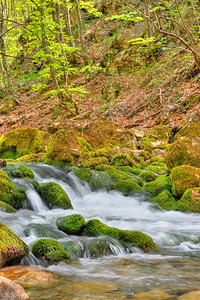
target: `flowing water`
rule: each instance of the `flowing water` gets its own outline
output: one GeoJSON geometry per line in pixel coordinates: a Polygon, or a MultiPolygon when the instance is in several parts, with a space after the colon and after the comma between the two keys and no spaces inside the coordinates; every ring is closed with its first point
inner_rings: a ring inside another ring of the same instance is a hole
{"type": "Polygon", "coordinates": [[[116,191],[107,192],[103,191],[92,192],[88,185],[80,181],[74,174],[63,167],[54,167],[41,164],[26,164],[34,172],[36,181],[40,183],[55,182],[61,185],[70,198],[74,209],[67,210],[59,209],[49,210],[30,182],[24,179],[13,179],[14,184],[25,187],[28,200],[26,208],[14,214],[7,214],[0,211],[0,220],[4,223],[23,239],[30,249],[35,241],[43,237],[56,239],[71,250],[72,262],[68,263],[60,263],[56,265],[45,266],[30,253],[29,257],[23,260],[22,264],[35,266],[52,271],[60,275],[60,280],[55,283],[44,284],[27,290],[32,294],[31,299],[128,299],[138,292],[159,288],[173,295],[178,295],[190,290],[200,289],[199,273],[200,269],[200,214],[159,210],[152,204],[146,201],[144,196],[138,195],[127,197],[116,191]],[[151,236],[160,249],[159,253],[144,253],[135,248],[125,249],[119,242],[107,237],[91,238],[87,237],[69,236],[57,229],[56,222],[57,218],[75,213],[80,214],[87,220],[95,218],[112,227],[129,230],[136,230],[141,231],[151,236]],[[102,240],[106,242],[106,248],[100,257],[95,257],[94,250],[102,240]]]}

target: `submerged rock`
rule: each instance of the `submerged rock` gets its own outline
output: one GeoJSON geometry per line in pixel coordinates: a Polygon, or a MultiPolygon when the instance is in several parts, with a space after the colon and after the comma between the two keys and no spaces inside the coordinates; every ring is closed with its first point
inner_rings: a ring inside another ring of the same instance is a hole
{"type": "Polygon", "coordinates": [[[5,225],[2,223],[0,223],[0,268],[6,265],[9,265],[17,263],[25,256],[28,255],[29,251],[28,246],[10,229],[5,225]]]}
{"type": "Polygon", "coordinates": [[[16,283],[6,278],[2,277],[0,277],[0,298],[4,300],[25,300],[29,299],[28,295],[25,293],[24,288],[19,285],[16,283]]]}

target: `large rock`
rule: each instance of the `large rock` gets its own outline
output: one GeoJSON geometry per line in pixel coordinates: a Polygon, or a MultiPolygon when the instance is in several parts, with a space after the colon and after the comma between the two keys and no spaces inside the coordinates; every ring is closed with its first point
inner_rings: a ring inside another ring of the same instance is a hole
{"type": "Polygon", "coordinates": [[[170,169],[174,167],[186,164],[189,165],[200,168],[200,139],[198,138],[191,138],[183,137],[172,144],[168,147],[165,156],[165,162],[170,169]]]}
{"type": "Polygon", "coordinates": [[[0,201],[4,202],[10,205],[16,209],[22,208],[23,205],[26,199],[26,197],[25,193],[21,191],[14,185],[9,177],[8,177],[7,173],[2,170],[0,170],[0,201]]]}
{"type": "Polygon", "coordinates": [[[166,125],[156,125],[148,132],[147,136],[142,139],[141,144],[143,148],[147,149],[151,149],[156,148],[165,149],[169,142],[169,141],[171,134],[171,129],[166,125]]]}
{"type": "Polygon", "coordinates": [[[173,194],[179,198],[180,198],[187,189],[200,186],[200,168],[198,168],[186,165],[182,165],[174,168],[171,171],[170,178],[172,185],[172,190],[173,194]]]}
{"type": "Polygon", "coordinates": [[[191,211],[196,213],[200,213],[200,188],[190,188],[185,191],[179,202],[178,209],[178,210],[185,211],[191,211]]]}
{"type": "Polygon", "coordinates": [[[49,136],[44,132],[37,130],[39,129],[33,128],[21,128],[13,130],[12,130],[7,133],[0,138],[0,156],[3,158],[10,158],[15,159],[19,157],[24,155],[36,153],[45,152],[45,146],[49,136]]]}
{"type": "Polygon", "coordinates": [[[14,264],[20,262],[21,259],[27,255],[28,255],[29,251],[28,246],[10,229],[5,225],[2,223],[0,223],[0,268],[6,265],[9,265],[14,264]]]}
{"type": "Polygon", "coordinates": [[[5,300],[25,300],[29,299],[28,295],[25,293],[24,288],[12,281],[6,278],[2,277],[0,277],[0,299],[5,300]]]}

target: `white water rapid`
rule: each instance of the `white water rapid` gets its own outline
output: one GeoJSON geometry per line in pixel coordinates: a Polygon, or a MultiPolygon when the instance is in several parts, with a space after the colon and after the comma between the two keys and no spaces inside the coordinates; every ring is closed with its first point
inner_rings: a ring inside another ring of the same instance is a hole
{"type": "MultiPolygon", "coordinates": [[[[92,192],[87,184],[80,181],[72,172],[68,173],[65,168],[48,166],[41,164],[26,164],[34,172],[36,181],[40,183],[53,182],[60,184],[67,193],[72,202],[73,208],[68,210],[58,209],[49,210],[31,184],[27,184],[26,180],[15,179],[14,183],[26,186],[26,192],[29,203],[29,209],[23,209],[14,214],[7,214],[0,211],[0,220],[9,227],[24,240],[31,249],[33,243],[40,238],[47,237],[55,239],[63,244],[72,242],[74,262],[68,264],[62,263],[46,267],[48,270],[56,272],[68,280],[73,279],[92,281],[96,280],[105,281],[116,284],[117,288],[127,295],[131,295],[138,291],[159,288],[175,293],[187,290],[200,289],[199,273],[200,267],[200,214],[158,210],[152,203],[146,202],[144,196],[127,197],[116,191],[109,192],[103,191],[92,192]],[[107,237],[109,251],[109,255],[96,258],[90,256],[89,245],[99,239],[74,236],[68,236],[57,229],[56,222],[57,218],[75,213],[80,214],[87,220],[95,218],[112,227],[123,229],[141,231],[151,236],[160,249],[159,253],[144,253],[137,249],[125,250],[121,244],[107,237]]],[[[37,265],[41,263],[31,255],[28,259],[24,259],[23,264],[37,265]]]]}

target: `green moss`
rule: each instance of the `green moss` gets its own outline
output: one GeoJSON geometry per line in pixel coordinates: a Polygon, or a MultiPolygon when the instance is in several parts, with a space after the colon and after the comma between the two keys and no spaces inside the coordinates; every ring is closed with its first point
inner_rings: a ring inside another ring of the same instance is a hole
{"type": "Polygon", "coordinates": [[[81,137],[77,137],[77,142],[79,146],[81,154],[82,159],[86,159],[91,158],[91,151],[93,151],[93,149],[89,143],[87,142],[85,138],[81,137]]]}
{"type": "Polygon", "coordinates": [[[143,160],[149,160],[151,157],[151,153],[149,151],[145,150],[141,152],[140,155],[141,156],[145,159],[143,160]]]}
{"type": "Polygon", "coordinates": [[[123,166],[128,166],[132,167],[136,165],[136,162],[134,160],[129,154],[125,153],[120,153],[122,154],[118,154],[114,157],[112,161],[112,165],[114,165],[118,167],[123,166]]]}
{"type": "Polygon", "coordinates": [[[58,219],[57,222],[58,229],[64,231],[66,234],[71,235],[79,235],[81,232],[85,224],[85,220],[82,216],[77,214],[75,214],[65,217],[63,217],[58,219]]]}
{"type": "Polygon", "coordinates": [[[104,164],[108,164],[108,159],[105,157],[95,157],[91,158],[87,160],[86,160],[81,163],[82,167],[86,168],[89,167],[95,168],[96,166],[104,164]]]}
{"type": "Polygon", "coordinates": [[[88,168],[82,168],[80,169],[79,169],[75,171],[75,175],[80,179],[84,181],[85,181],[89,182],[92,174],[91,170],[88,168]]]}
{"type": "Polygon", "coordinates": [[[139,186],[143,187],[144,184],[142,179],[139,177],[132,177],[132,180],[138,184],[139,186]]]}
{"type": "Polygon", "coordinates": [[[179,198],[180,198],[187,189],[200,186],[200,169],[198,168],[193,167],[191,166],[184,165],[173,168],[171,171],[170,178],[172,185],[172,191],[173,195],[179,198]]]}
{"type": "Polygon", "coordinates": [[[127,245],[137,247],[144,251],[148,251],[157,250],[157,247],[151,238],[147,235],[143,233],[135,231],[131,231],[121,230],[116,228],[110,227],[109,227],[98,220],[94,219],[87,222],[84,229],[82,234],[84,235],[91,236],[98,236],[107,235],[120,241],[127,245]]]}
{"type": "Polygon", "coordinates": [[[150,165],[148,165],[146,169],[153,172],[158,174],[161,175],[165,175],[169,173],[168,167],[167,167],[165,163],[157,162],[154,163],[150,165]]]}
{"type": "Polygon", "coordinates": [[[131,177],[130,175],[112,166],[106,165],[100,165],[102,166],[98,166],[94,169],[97,171],[102,171],[106,172],[115,183],[120,180],[130,179],[131,177]]]}
{"type": "Polygon", "coordinates": [[[164,163],[164,158],[156,157],[152,157],[150,160],[150,162],[151,164],[155,162],[158,163],[156,162],[164,163]]]}
{"type": "Polygon", "coordinates": [[[112,189],[114,185],[113,181],[110,177],[106,172],[102,172],[92,171],[92,175],[90,180],[89,182],[93,190],[106,189],[108,191],[112,189]]]}
{"type": "Polygon", "coordinates": [[[7,203],[0,201],[0,211],[2,211],[8,213],[15,213],[17,210],[12,207],[12,206],[7,203]]]}
{"type": "Polygon", "coordinates": [[[58,184],[53,182],[49,182],[49,183],[41,185],[41,195],[44,200],[49,207],[52,208],[56,207],[59,208],[67,209],[72,208],[72,205],[70,200],[68,196],[61,186],[58,184]]]}
{"type": "Polygon", "coordinates": [[[34,154],[31,154],[22,156],[16,159],[17,162],[37,162],[42,161],[43,156],[44,158],[45,153],[38,153],[34,154]]]}
{"type": "Polygon", "coordinates": [[[24,256],[28,255],[29,251],[28,246],[10,229],[7,226],[2,223],[0,223],[0,267],[10,264],[18,263],[24,256]]]}
{"type": "Polygon", "coordinates": [[[142,172],[140,169],[129,167],[131,166],[122,166],[118,168],[120,170],[132,176],[133,175],[140,175],[141,171],[142,172]]]}
{"type": "Polygon", "coordinates": [[[176,210],[178,206],[178,203],[171,194],[168,190],[164,190],[157,196],[152,199],[151,198],[151,202],[153,202],[159,204],[159,206],[166,210],[176,210]]]}
{"type": "Polygon", "coordinates": [[[28,168],[26,166],[20,165],[18,168],[10,171],[11,175],[15,178],[25,178],[23,177],[33,179],[34,177],[34,173],[28,168]]]}
{"type": "Polygon", "coordinates": [[[13,130],[12,130],[8,132],[8,133],[1,137],[0,142],[0,156],[3,158],[8,158],[15,159],[18,157],[29,154],[43,152],[45,151],[45,135],[46,133],[40,131],[34,128],[21,128],[13,130]]]}
{"type": "Polygon", "coordinates": [[[165,159],[166,165],[167,165],[170,170],[174,167],[182,165],[189,165],[200,168],[200,142],[198,138],[184,138],[184,137],[180,140],[178,140],[168,147],[166,152],[165,159]]]}
{"type": "Polygon", "coordinates": [[[68,252],[63,250],[63,246],[58,241],[50,239],[41,239],[34,243],[34,244],[32,248],[32,253],[38,258],[45,258],[50,264],[64,260],[64,261],[69,259],[70,257],[69,253],[68,252]]]}
{"type": "Polygon", "coordinates": [[[0,171],[0,201],[7,203],[16,209],[18,209],[22,208],[24,203],[26,200],[26,196],[24,192],[19,189],[13,184],[11,180],[8,176],[7,173],[1,170],[0,171]]]}
{"type": "Polygon", "coordinates": [[[126,195],[128,195],[132,193],[135,193],[142,192],[142,190],[141,186],[139,186],[136,182],[131,179],[128,179],[124,180],[120,180],[114,185],[114,189],[118,190],[122,192],[126,195]]]}
{"type": "Polygon", "coordinates": [[[156,196],[160,194],[163,190],[171,190],[171,186],[170,184],[169,177],[164,176],[160,175],[161,176],[158,176],[156,180],[145,184],[144,187],[145,190],[154,196],[156,196]]]}
{"type": "Polygon", "coordinates": [[[52,252],[47,252],[44,256],[45,259],[47,260],[49,264],[52,264],[62,261],[68,262],[70,259],[70,255],[67,251],[63,250],[56,250],[52,252]]]}
{"type": "Polygon", "coordinates": [[[147,136],[142,139],[141,144],[143,148],[150,151],[154,148],[159,148],[161,149],[166,148],[167,145],[169,141],[169,139],[171,135],[171,130],[168,126],[164,125],[156,125],[151,129],[147,135],[147,136]]]}
{"type": "Polygon", "coordinates": [[[187,124],[181,129],[180,129],[175,138],[178,139],[182,138],[183,137],[195,138],[200,136],[200,121],[196,122],[192,122],[187,124]]]}
{"type": "Polygon", "coordinates": [[[140,173],[141,178],[145,181],[148,182],[154,181],[157,177],[157,174],[151,171],[144,171],[140,173]]]}
{"type": "Polygon", "coordinates": [[[49,142],[46,154],[43,159],[43,162],[51,164],[55,163],[64,164],[73,164],[77,163],[81,154],[77,139],[77,135],[75,131],[71,129],[61,129],[56,132],[51,138],[50,142],[49,142]]]}
{"type": "Polygon", "coordinates": [[[186,190],[178,203],[178,210],[183,211],[189,211],[197,213],[200,213],[200,188],[190,188],[186,190]]]}
{"type": "Polygon", "coordinates": [[[109,162],[110,160],[111,162],[111,160],[114,156],[116,154],[116,150],[113,147],[109,146],[104,146],[106,147],[98,148],[93,154],[93,156],[96,157],[102,157],[102,156],[107,158],[109,162]]]}

